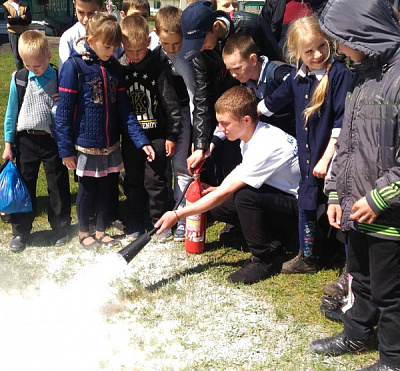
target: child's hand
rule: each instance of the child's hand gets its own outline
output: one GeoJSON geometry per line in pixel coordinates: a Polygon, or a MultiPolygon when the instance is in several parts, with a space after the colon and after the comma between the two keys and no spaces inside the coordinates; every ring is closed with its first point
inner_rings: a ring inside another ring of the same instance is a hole
{"type": "Polygon", "coordinates": [[[142,147],[143,151],[146,153],[147,157],[147,161],[152,162],[155,158],[155,153],[153,147],[149,145],[146,145],[142,147]]]}
{"type": "Polygon", "coordinates": [[[166,157],[170,157],[174,155],[176,147],[176,143],[170,140],[166,140],[165,143],[166,157]]]}
{"type": "Polygon", "coordinates": [[[72,156],[68,157],[62,158],[62,162],[68,169],[69,170],[74,170],[76,169],[77,161],[77,157],[75,156],[72,156]]]}
{"type": "Polygon", "coordinates": [[[340,224],[342,213],[342,212],[341,208],[339,204],[329,204],[327,209],[327,213],[328,219],[330,225],[335,228],[340,229],[340,224]]]}
{"type": "Polygon", "coordinates": [[[313,171],[313,175],[317,178],[325,178],[326,174],[327,174],[328,164],[327,162],[323,161],[323,159],[320,159],[314,168],[313,171]]]}
{"type": "Polygon", "coordinates": [[[211,186],[207,184],[202,182],[203,183],[201,183],[203,187],[202,196],[203,196],[211,192],[215,191],[218,187],[211,186]]]}
{"type": "Polygon", "coordinates": [[[206,158],[204,155],[203,150],[199,149],[193,152],[191,156],[188,157],[187,162],[188,170],[191,175],[193,175],[194,171],[201,162],[206,158]]]}
{"type": "Polygon", "coordinates": [[[365,197],[360,198],[357,202],[356,201],[352,208],[352,214],[350,214],[350,218],[351,220],[355,220],[360,223],[367,223],[372,224],[378,216],[372,209],[369,205],[365,197]]]}
{"type": "Polygon", "coordinates": [[[54,93],[52,96],[54,102],[57,102],[59,99],[59,94],[58,93],[54,93]]]}
{"type": "Polygon", "coordinates": [[[12,147],[10,143],[6,143],[5,146],[2,157],[3,161],[10,160],[12,161],[14,158],[13,152],[12,151],[12,147]]]}

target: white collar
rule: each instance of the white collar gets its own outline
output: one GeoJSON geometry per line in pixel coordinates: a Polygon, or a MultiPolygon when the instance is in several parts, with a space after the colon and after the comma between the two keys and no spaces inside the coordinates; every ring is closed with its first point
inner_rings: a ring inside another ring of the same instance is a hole
{"type": "MultiPolygon", "coordinates": [[[[319,81],[323,78],[326,72],[326,68],[322,69],[316,70],[309,72],[307,66],[303,63],[296,73],[295,78],[298,76],[303,77],[307,76],[308,75],[315,75],[316,79],[319,81]]],[[[333,63],[333,59],[332,57],[331,63],[333,63]]]]}

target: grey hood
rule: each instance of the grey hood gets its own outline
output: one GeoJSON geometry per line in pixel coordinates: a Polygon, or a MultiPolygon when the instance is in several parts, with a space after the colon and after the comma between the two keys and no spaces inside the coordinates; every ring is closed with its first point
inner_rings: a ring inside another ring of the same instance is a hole
{"type": "Polygon", "coordinates": [[[324,9],[321,15],[319,23],[322,30],[328,35],[342,44],[352,49],[360,51],[368,55],[377,61],[385,60],[396,52],[400,46],[400,30],[398,22],[390,3],[386,0],[329,0],[324,9]]]}

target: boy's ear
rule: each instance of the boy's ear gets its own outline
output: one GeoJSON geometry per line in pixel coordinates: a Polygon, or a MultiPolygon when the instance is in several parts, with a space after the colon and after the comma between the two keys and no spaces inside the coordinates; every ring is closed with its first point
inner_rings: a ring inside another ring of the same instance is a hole
{"type": "Polygon", "coordinates": [[[252,66],[255,66],[256,65],[258,61],[258,57],[256,53],[253,53],[249,56],[252,66]]]}
{"type": "Polygon", "coordinates": [[[252,119],[251,119],[250,115],[245,115],[243,118],[243,120],[245,124],[246,125],[250,125],[252,123],[252,119]]]}
{"type": "Polygon", "coordinates": [[[88,44],[91,44],[93,40],[93,38],[94,37],[91,36],[87,37],[87,40],[88,44]]]}
{"type": "Polygon", "coordinates": [[[50,52],[49,57],[49,62],[51,60],[52,56],[52,52],[50,52]]]}
{"type": "Polygon", "coordinates": [[[151,42],[151,38],[149,35],[147,42],[147,47],[149,47],[151,42]]]}

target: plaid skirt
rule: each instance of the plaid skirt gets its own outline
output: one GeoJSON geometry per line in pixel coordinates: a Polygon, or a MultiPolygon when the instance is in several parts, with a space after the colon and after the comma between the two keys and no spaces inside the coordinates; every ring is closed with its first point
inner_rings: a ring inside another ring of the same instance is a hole
{"type": "Polygon", "coordinates": [[[83,153],[77,150],[77,165],[76,174],[80,177],[84,176],[95,177],[102,177],[106,176],[110,173],[115,173],[120,171],[123,167],[123,161],[121,152],[119,148],[106,155],[94,155],[83,153]]]}

